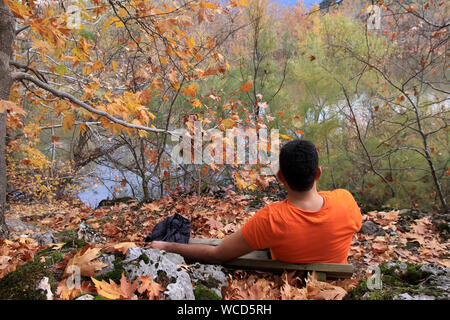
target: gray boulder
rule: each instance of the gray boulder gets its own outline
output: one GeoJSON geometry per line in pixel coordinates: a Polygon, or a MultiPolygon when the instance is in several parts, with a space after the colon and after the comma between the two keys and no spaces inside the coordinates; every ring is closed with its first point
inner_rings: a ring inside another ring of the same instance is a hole
{"type": "Polygon", "coordinates": [[[222,287],[227,285],[227,277],[222,266],[216,265],[205,264],[195,263],[189,271],[193,282],[202,284],[216,293],[220,297],[222,297],[221,291],[222,287]]]}
{"type": "Polygon", "coordinates": [[[153,249],[145,249],[136,247],[129,250],[124,261],[124,269],[126,270],[130,280],[134,280],[140,276],[150,276],[153,280],[157,279],[167,288],[163,293],[164,298],[168,300],[195,300],[191,278],[187,272],[179,266],[186,264],[184,258],[180,255],[159,250],[153,249]]]}

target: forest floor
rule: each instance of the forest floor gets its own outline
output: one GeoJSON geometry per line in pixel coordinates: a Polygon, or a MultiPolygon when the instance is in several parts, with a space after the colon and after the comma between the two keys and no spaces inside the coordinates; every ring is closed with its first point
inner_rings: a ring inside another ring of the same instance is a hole
{"type": "MultiPolygon", "coordinates": [[[[264,197],[257,200],[249,196],[230,192],[220,197],[208,196],[198,197],[194,195],[179,197],[168,197],[151,203],[141,204],[135,201],[92,209],[77,199],[62,200],[52,204],[27,202],[10,203],[10,209],[6,216],[8,222],[12,228],[9,239],[0,239],[0,279],[30,261],[40,251],[50,245],[40,246],[36,240],[36,235],[51,232],[58,242],[67,240],[67,236],[74,236],[82,221],[88,223],[103,240],[93,246],[123,243],[132,243],[137,246],[144,246],[144,240],[151,232],[157,223],[176,213],[180,214],[191,221],[191,238],[223,238],[237,230],[262,206],[275,200],[264,197]]],[[[368,266],[375,266],[394,261],[405,262],[409,265],[417,265],[430,264],[450,268],[448,233],[448,224],[438,216],[421,212],[417,210],[385,210],[363,213],[363,229],[354,236],[350,249],[348,262],[354,265],[355,269],[352,279],[329,283],[348,291],[357,286],[360,279],[368,279],[368,266]]],[[[228,285],[228,292],[244,287],[249,294],[257,286],[271,290],[270,299],[302,298],[300,291],[303,285],[293,274],[276,275],[267,273],[243,271],[233,272],[228,285]]],[[[76,252],[72,252],[62,259],[62,269],[76,252]]],[[[248,294],[240,296],[254,298],[259,296],[248,294]]],[[[231,293],[223,298],[234,298],[231,293]]],[[[342,299],[344,295],[337,295],[342,299]]]]}

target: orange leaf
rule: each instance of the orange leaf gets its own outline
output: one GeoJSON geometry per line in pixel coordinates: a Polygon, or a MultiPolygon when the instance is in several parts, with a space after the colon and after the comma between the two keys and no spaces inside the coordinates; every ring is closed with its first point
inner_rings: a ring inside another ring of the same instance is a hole
{"type": "Polygon", "coordinates": [[[252,82],[250,81],[252,80],[248,80],[247,82],[243,84],[240,88],[240,90],[246,92],[250,91],[250,90],[253,86],[252,82]]]}
{"type": "Polygon", "coordinates": [[[114,300],[123,299],[128,299],[132,298],[136,289],[138,285],[138,281],[137,280],[132,283],[127,281],[123,273],[119,285],[110,279],[108,284],[105,280],[99,281],[91,277],[91,279],[95,285],[98,294],[108,299],[114,300]]]}
{"type": "Polygon", "coordinates": [[[182,92],[184,96],[188,96],[189,95],[194,98],[196,95],[198,91],[198,89],[197,85],[193,84],[192,84],[183,88],[182,92]]]}
{"type": "Polygon", "coordinates": [[[63,127],[66,131],[69,130],[71,130],[73,125],[75,121],[75,116],[71,114],[67,114],[64,118],[62,123],[63,127]]]}
{"type": "Polygon", "coordinates": [[[149,300],[160,300],[161,291],[162,293],[166,289],[156,282],[155,282],[148,276],[142,276],[138,278],[141,282],[141,283],[138,288],[138,292],[142,294],[142,293],[146,292],[147,296],[149,300]]]}
{"type": "Polygon", "coordinates": [[[100,256],[100,248],[86,248],[88,249],[83,249],[77,252],[73,258],[69,261],[64,272],[65,274],[69,274],[68,270],[70,266],[74,265],[80,268],[80,272],[81,276],[95,276],[97,272],[108,265],[100,261],[92,261],[100,256]]]}

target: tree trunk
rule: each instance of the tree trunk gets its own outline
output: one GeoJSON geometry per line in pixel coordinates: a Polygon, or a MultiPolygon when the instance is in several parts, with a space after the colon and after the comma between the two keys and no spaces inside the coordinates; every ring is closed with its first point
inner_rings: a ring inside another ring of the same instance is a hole
{"type": "MultiPolygon", "coordinates": [[[[10,10],[5,4],[3,0],[0,0],[0,100],[8,100],[12,81],[9,64],[13,50],[12,48],[15,38],[14,19],[10,10]]],[[[8,229],[5,222],[6,202],[6,190],[7,186],[6,167],[5,141],[6,135],[6,110],[4,113],[0,113],[0,237],[5,237],[8,233],[8,229]]]]}

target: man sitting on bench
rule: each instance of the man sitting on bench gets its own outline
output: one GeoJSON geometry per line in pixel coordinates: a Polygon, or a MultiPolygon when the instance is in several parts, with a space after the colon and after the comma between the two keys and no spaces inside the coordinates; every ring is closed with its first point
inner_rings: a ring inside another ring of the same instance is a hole
{"type": "Polygon", "coordinates": [[[337,189],[333,191],[317,191],[317,184],[322,172],[318,164],[318,153],[313,143],[305,140],[294,140],[285,144],[280,150],[279,161],[280,169],[277,174],[278,179],[284,184],[288,193],[288,199],[267,205],[256,213],[240,230],[228,236],[217,246],[212,246],[200,244],[186,244],[158,241],[153,241],[150,247],[180,254],[188,259],[206,263],[221,264],[258,249],[270,248],[272,259],[293,263],[310,263],[317,262],[346,264],[351,241],[354,234],[361,228],[362,220],[360,210],[351,193],[343,189],[337,189]]]}

